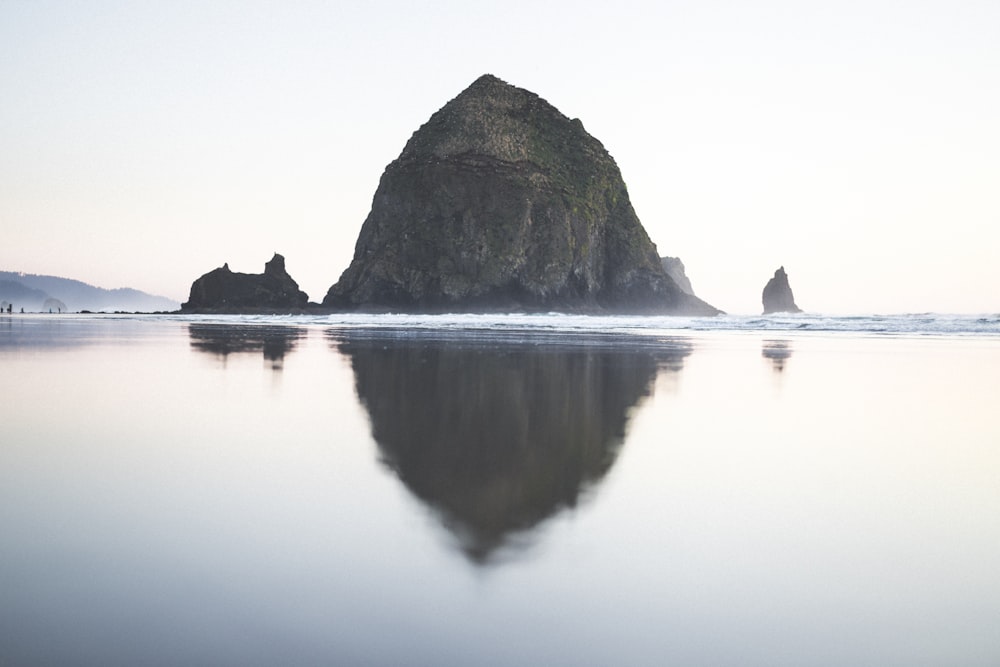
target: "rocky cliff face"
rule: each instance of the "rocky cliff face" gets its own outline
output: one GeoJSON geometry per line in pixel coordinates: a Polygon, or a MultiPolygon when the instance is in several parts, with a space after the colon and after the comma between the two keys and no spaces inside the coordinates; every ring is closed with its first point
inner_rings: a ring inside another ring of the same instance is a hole
{"type": "Polygon", "coordinates": [[[570,120],[538,96],[486,74],[432,116],[411,138],[398,158],[385,169],[357,242],[353,262],[324,298],[324,306],[341,309],[424,311],[529,310],[591,310],[615,312],[713,313],[717,310],[680,289],[664,271],[654,246],[636,216],[617,165],[601,144],[586,132],[579,120],[570,120]]]}
{"type": "Polygon", "coordinates": [[[779,312],[789,312],[796,313],[802,311],[795,303],[786,272],[782,266],[775,273],[765,286],[762,295],[764,314],[779,312]]]}
{"type": "Polygon", "coordinates": [[[689,279],[686,274],[684,265],[680,258],[674,257],[661,257],[661,263],[666,273],[678,286],[681,290],[690,295],[695,295],[689,279]]]}
{"type": "Polygon", "coordinates": [[[307,306],[308,297],[286,271],[284,257],[276,253],[267,264],[263,274],[249,274],[232,272],[227,264],[200,277],[192,284],[189,300],[180,307],[184,312],[254,312],[264,310],[296,310],[307,306]]]}

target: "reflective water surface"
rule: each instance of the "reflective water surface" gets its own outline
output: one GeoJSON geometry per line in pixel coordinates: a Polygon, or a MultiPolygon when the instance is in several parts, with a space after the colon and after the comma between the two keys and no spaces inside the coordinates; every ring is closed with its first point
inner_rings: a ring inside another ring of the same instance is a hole
{"type": "Polygon", "coordinates": [[[414,495],[436,511],[471,560],[484,563],[515,537],[529,539],[531,530],[558,510],[575,507],[589,488],[599,483],[614,463],[625,434],[629,412],[649,395],[659,368],[677,368],[691,349],[685,341],[672,341],[654,349],[605,346],[575,346],[559,340],[540,345],[520,343],[489,346],[481,342],[436,338],[429,334],[401,337],[352,332],[331,335],[339,352],[350,359],[358,398],[367,411],[382,460],[414,495]]]}
{"type": "Polygon", "coordinates": [[[0,665],[513,665],[997,665],[1000,659],[1000,437],[1000,342],[995,337],[922,339],[762,332],[682,332],[643,338],[592,333],[492,333],[290,324],[204,323],[151,318],[24,318],[0,320],[0,665]]]}

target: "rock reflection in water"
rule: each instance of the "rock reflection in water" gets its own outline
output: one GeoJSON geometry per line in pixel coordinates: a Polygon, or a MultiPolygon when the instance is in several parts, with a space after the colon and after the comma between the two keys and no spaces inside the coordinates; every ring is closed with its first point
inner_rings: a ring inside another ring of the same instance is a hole
{"type": "Polygon", "coordinates": [[[270,362],[272,370],[282,370],[284,357],[291,352],[305,335],[305,330],[297,327],[250,325],[237,326],[224,324],[190,324],[188,328],[192,348],[202,352],[214,354],[224,362],[231,353],[262,353],[265,360],[270,362]]]}
{"type": "Polygon", "coordinates": [[[773,370],[779,373],[784,370],[786,361],[792,354],[792,350],[790,341],[784,340],[764,340],[762,347],[762,356],[771,361],[773,370]]]}
{"type": "Polygon", "coordinates": [[[338,350],[349,358],[355,375],[357,396],[368,412],[373,436],[384,461],[414,495],[433,509],[472,562],[487,564],[529,542],[535,526],[561,509],[573,507],[612,467],[625,434],[630,412],[650,391],[658,370],[676,372],[692,348],[686,340],[667,341],[653,348],[618,342],[618,346],[430,339],[425,336],[381,336],[339,332],[331,334],[338,350]]]}

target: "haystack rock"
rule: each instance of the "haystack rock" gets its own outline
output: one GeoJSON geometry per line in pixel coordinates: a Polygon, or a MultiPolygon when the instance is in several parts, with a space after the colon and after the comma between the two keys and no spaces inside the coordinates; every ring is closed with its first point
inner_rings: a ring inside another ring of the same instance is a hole
{"type": "Polygon", "coordinates": [[[277,253],[265,264],[264,274],[251,274],[232,272],[227,264],[204,275],[193,282],[188,301],[181,306],[181,311],[194,312],[252,312],[282,310],[293,311],[307,306],[308,297],[286,271],[284,257],[277,253]]]}
{"type": "Polygon", "coordinates": [[[762,295],[764,314],[779,312],[797,313],[802,311],[795,303],[786,272],[782,266],[775,273],[765,286],[762,295]]]}
{"type": "Polygon", "coordinates": [[[324,307],[343,310],[434,312],[438,311],[555,310],[636,313],[715,314],[720,311],[681,289],[664,271],[655,247],[636,216],[617,165],[598,140],[588,134],[579,120],[568,118],[538,96],[485,74],[436,113],[412,135],[399,157],[386,167],[356,244],[353,261],[323,300],[324,307]]]}

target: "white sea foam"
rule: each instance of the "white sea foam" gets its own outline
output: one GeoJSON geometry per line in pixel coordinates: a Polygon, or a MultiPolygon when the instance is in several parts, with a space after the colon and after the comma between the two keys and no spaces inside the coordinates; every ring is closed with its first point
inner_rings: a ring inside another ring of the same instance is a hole
{"type": "Polygon", "coordinates": [[[620,336],[658,336],[689,332],[777,332],[832,333],[895,336],[1000,336],[1000,314],[984,314],[970,315],[933,313],[853,316],[813,314],[781,314],[762,316],[727,315],[711,317],[631,316],[602,316],[554,313],[540,314],[368,314],[346,313],[320,316],[304,315],[271,316],[267,315],[228,316],[197,315],[193,316],[164,316],[187,321],[238,324],[296,325],[320,326],[345,330],[360,329],[404,331],[436,331],[442,333],[553,333],[602,334],[620,336]]]}

